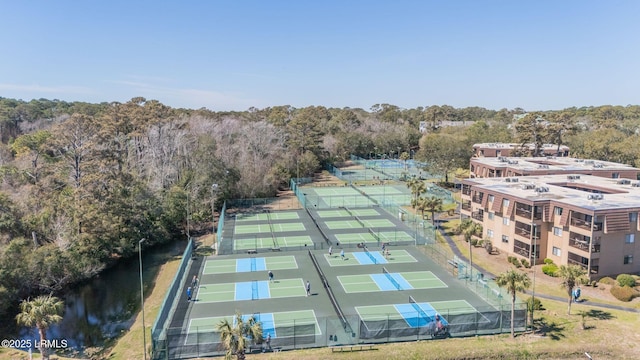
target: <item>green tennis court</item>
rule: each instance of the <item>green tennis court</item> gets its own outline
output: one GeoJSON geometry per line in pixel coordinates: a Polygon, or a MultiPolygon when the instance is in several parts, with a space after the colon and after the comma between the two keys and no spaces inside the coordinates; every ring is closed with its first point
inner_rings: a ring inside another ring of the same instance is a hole
{"type": "Polygon", "coordinates": [[[263,233],[269,233],[271,232],[271,228],[269,224],[256,224],[254,225],[236,225],[234,229],[234,233],[237,234],[242,234],[263,233]]]}
{"type": "MultiPolygon", "coordinates": [[[[274,247],[273,237],[255,237],[257,238],[239,239],[234,239],[234,250],[244,250],[266,248],[270,248],[274,247]]],[[[277,247],[296,247],[313,246],[313,240],[308,236],[276,236],[277,247]]]]}
{"type": "Polygon", "coordinates": [[[332,230],[347,229],[363,228],[363,227],[358,221],[354,220],[341,220],[337,221],[326,221],[325,223],[328,228],[332,230]]]}
{"type": "Polygon", "coordinates": [[[376,228],[391,227],[395,227],[397,226],[390,221],[391,220],[385,219],[361,219],[362,222],[366,228],[376,228]]]}
{"type": "Polygon", "coordinates": [[[430,271],[418,271],[414,272],[406,272],[383,274],[384,273],[377,274],[345,275],[337,277],[343,288],[346,293],[370,292],[379,291],[392,291],[416,289],[447,288],[447,285],[430,271]]]}
{"type": "MultiPolygon", "coordinates": [[[[346,258],[342,259],[339,253],[334,252],[331,256],[325,253],[324,257],[331,267],[338,266],[369,265],[358,260],[357,256],[354,256],[354,252],[345,252],[345,257],[346,258]]],[[[417,262],[417,259],[410,254],[405,250],[396,250],[390,251],[389,256],[385,257],[388,263],[410,263],[417,262]]],[[[377,252],[376,250],[371,252],[377,252]]]]}
{"type": "Polygon", "coordinates": [[[344,209],[336,209],[332,210],[321,210],[317,211],[318,216],[321,218],[325,218],[346,217],[352,217],[352,215],[344,209]]]}
{"type": "Polygon", "coordinates": [[[317,188],[308,188],[310,189],[305,188],[305,191],[314,192],[319,196],[333,196],[356,195],[362,195],[358,191],[350,187],[341,187],[321,188],[315,187],[317,188]]]}
{"type": "Polygon", "coordinates": [[[336,239],[341,243],[359,243],[363,242],[369,244],[377,244],[378,240],[370,233],[347,233],[343,234],[335,234],[336,239]]]}
{"type": "MultiPolygon", "coordinates": [[[[252,316],[262,325],[263,337],[269,334],[272,339],[295,336],[306,335],[323,335],[314,310],[300,310],[298,311],[293,311],[266,313],[258,313],[244,316],[245,320],[252,316]]],[[[216,325],[226,319],[230,324],[235,324],[235,316],[231,315],[227,316],[192,318],[189,322],[187,336],[185,343],[190,345],[212,343],[216,342],[217,335],[215,333],[216,325]]]]}
{"type": "Polygon", "coordinates": [[[274,224],[264,224],[242,225],[236,225],[234,229],[235,234],[244,234],[261,233],[265,233],[272,232],[272,226],[273,228],[273,232],[303,231],[307,230],[306,229],[303,223],[276,223],[274,224]]]}
{"type": "Polygon", "coordinates": [[[297,212],[272,212],[270,213],[260,213],[240,214],[236,215],[236,221],[261,221],[266,222],[270,220],[268,219],[275,220],[291,220],[301,218],[297,212]]]}
{"type": "Polygon", "coordinates": [[[301,231],[305,231],[306,229],[303,223],[274,223],[273,225],[272,223],[273,231],[274,232],[282,232],[301,231]]]}
{"type": "Polygon", "coordinates": [[[382,242],[407,241],[412,241],[415,239],[414,236],[404,231],[394,231],[390,232],[378,231],[374,231],[374,235],[378,237],[382,242]]]}
{"type": "Polygon", "coordinates": [[[263,281],[256,281],[236,283],[208,284],[200,285],[196,293],[196,299],[195,306],[215,302],[225,302],[247,300],[256,300],[274,298],[282,298],[306,296],[306,290],[302,279],[278,279],[273,282],[268,282],[266,272],[263,281]]]}
{"type": "MultiPolygon", "coordinates": [[[[223,259],[207,260],[204,266],[203,275],[212,274],[235,273],[239,272],[260,271],[274,270],[297,269],[298,267],[296,260],[294,256],[275,256],[273,257],[267,257],[244,259],[223,259]],[[256,260],[257,263],[262,263],[255,266],[246,266],[245,262],[252,259],[256,260]],[[255,271],[251,269],[255,267],[255,271]]],[[[205,285],[201,283],[201,287],[205,285]]]]}
{"type": "Polygon", "coordinates": [[[344,217],[363,216],[380,216],[380,214],[377,210],[368,208],[360,208],[356,209],[346,209],[324,210],[319,210],[317,213],[320,218],[344,217]]]}

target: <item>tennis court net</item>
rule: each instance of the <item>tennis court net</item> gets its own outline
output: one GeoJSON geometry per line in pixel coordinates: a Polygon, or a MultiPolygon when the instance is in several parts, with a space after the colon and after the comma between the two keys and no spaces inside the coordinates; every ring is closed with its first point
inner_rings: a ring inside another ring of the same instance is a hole
{"type": "Polygon", "coordinates": [[[409,302],[413,308],[417,311],[420,316],[425,319],[427,323],[431,322],[431,317],[427,315],[421,307],[417,303],[414,298],[410,295],[409,296],[409,302]]]}
{"type": "Polygon", "coordinates": [[[368,232],[375,238],[373,239],[376,239],[379,244],[381,242],[380,238],[377,233],[370,228],[368,228],[368,232]]]}
{"type": "Polygon", "coordinates": [[[275,237],[274,227],[271,220],[270,211],[267,210],[266,212],[268,223],[270,228],[273,245],[274,250],[275,249],[279,249],[279,244],[278,244],[276,236],[275,237]]]}
{"type": "Polygon", "coordinates": [[[365,245],[364,250],[365,254],[370,258],[374,265],[378,263],[376,258],[370,253],[366,246],[365,245]]]}
{"type": "Polygon", "coordinates": [[[398,290],[403,290],[401,286],[393,277],[384,266],[382,269],[383,274],[387,277],[387,278],[397,289],[398,290]]]}

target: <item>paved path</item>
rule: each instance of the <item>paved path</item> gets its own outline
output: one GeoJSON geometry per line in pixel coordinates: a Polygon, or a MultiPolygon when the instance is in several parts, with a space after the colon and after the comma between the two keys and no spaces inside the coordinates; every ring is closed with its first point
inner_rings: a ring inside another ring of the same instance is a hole
{"type": "MultiPolygon", "coordinates": [[[[596,307],[619,310],[624,311],[631,312],[640,313],[639,309],[630,308],[622,306],[607,304],[591,301],[583,301],[579,304],[584,304],[596,307]]],[[[440,228],[438,230],[443,237],[446,241],[448,245],[456,256],[468,262],[467,257],[462,254],[456,245],[454,240],[440,228]]],[[[534,296],[546,299],[564,302],[567,302],[567,298],[538,293],[534,296]]],[[[494,278],[497,276],[474,263],[472,266],[480,272],[486,275],[484,277],[494,278]]],[[[532,291],[527,290],[525,293],[531,295],[533,295],[532,291]]]]}

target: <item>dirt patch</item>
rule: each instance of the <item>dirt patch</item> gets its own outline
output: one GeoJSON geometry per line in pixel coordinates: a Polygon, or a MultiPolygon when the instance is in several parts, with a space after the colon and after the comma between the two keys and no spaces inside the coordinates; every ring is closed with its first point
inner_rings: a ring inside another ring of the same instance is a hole
{"type": "Polygon", "coordinates": [[[262,207],[270,210],[293,209],[298,209],[302,207],[292,190],[284,190],[278,192],[276,196],[272,201],[262,207]]]}
{"type": "Polygon", "coordinates": [[[342,180],[326,171],[319,173],[315,173],[313,177],[313,186],[319,187],[326,186],[343,186],[347,183],[343,180],[342,180]]]}

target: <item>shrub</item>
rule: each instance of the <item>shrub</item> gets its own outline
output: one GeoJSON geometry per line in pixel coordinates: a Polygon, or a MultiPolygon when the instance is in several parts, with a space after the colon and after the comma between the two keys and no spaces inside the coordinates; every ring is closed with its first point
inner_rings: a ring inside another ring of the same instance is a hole
{"type": "Polygon", "coordinates": [[[553,264],[553,260],[549,258],[545,258],[544,261],[545,264],[553,264]]]}
{"type": "Polygon", "coordinates": [[[634,289],[630,287],[626,286],[621,287],[619,286],[613,286],[610,290],[611,294],[619,300],[621,301],[628,302],[632,300],[634,298],[638,296],[638,292],[634,289]]]}
{"type": "Polygon", "coordinates": [[[487,253],[491,254],[493,250],[492,244],[490,240],[485,239],[484,242],[484,246],[487,252],[487,253]]]}
{"type": "Polygon", "coordinates": [[[616,280],[618,285],[621,287],[627,286],[628,287],[634,287],[636,282],[634,278],[631,275],[627,274],[621,274],[617,276],[616,280]]]}
{"type": "Polygon", "coordinates": [[[530,264],[528,260],[524,259],[522,259],[521,262],[522,266],[524,266],[526,268],[530,268],[530,264]]]}
{"type": "Polygon", "coordinates": [[[550,264],[546,264],[542,266],[542,272],[547,275],[550,276],[555,277],[558,269],[558,266],[552,263],[550,264]]]}
{"type": "Polygon", "coordinates": [[[509,263],[513,263],[513,260],[516,258],[513,256],[507,256],[507,260],[509,263]]]}
{"type": "Polygon", "coordinates": [[[527,308],[529,311],[534,310],[544,310],[544,309],[540,300],[540,298],[536,297],[529,297],[527,300],[527,308]]]}
{"type": "Polygon", "coordinates": [[[615,284],[615,280],[610,277],[604,277],[600,279],[599,282],[606,285],[613,285],[615,284]]]}
{"type": "Polygon", "coordinates": [[[471,245],[475,247],[477,245],[478,241],[477,239],[471,239],[471,245]]]}

